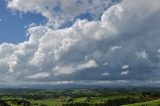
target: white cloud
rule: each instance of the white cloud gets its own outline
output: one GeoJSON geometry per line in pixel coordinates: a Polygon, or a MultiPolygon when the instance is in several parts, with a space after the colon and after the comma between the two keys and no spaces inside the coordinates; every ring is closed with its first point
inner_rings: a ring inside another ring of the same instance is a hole
{"type": "Polygon", "coordinates": [[[57,76],[63,74],[65,75],[72,74],[77,71],[80,70],[92,68],[94,68],[98,67],[98,65],[95,60],[89,60],[88,62],[78,65],[79,66],[74,65],[70,66],[72,65],[67,66],[63,66],[59,67],[61,66],[55,66],[57,67],[53,68],[53,72],[56,74],[53,74],[57,76]]]}
{"type": "MultiPolygon", "coordinates": [[[[55,11],[52,11],[56,4],[55,0],[41,0],[37,2],[36,0],[10,0],[7,7],[24,12],[35,12],[40,13],[44,16],[48,18],[48,22],[44,25],[38,26],[30,26],[27,31],[29,36],[29,40],[18,44],[10,44],[4,43],[0,44],[0,68],[2,69],[0,72],[0,78],[3,78],[3,80],[13,79],[15,81],[20,80],[24,80],[24,78],[33,79],[37,79],[46,78],[50,81],[57,80],[65,80],[67,79],[72,80],[77,79],[84,80],[99,79],[99,72],[104,69],[104,65],[102,68],[99,64],[103,64],[107,61],[109,64],[105,68],[111,70],[110,76],[107,77],[118,79],[123,78],[118,76],[111,76],[115,73],[119,73],[118,69],[124,64],[129,64],[133,69],[133,76],[128,77],[131,79],[141,79],[146,71],[139,69],[140,66],[145,69],[145,67],[153,68],[152,64],[147,61],[145,63],[141,63],[136,57],[144,59],[151,59],[154,64],[154,67],[160,65],[149,55],[148,50],[151,55],[154,50],[157,53],[153,48],[159,48],[159,28],[160,24],[158,20],[160,16],[158,14],[160,10],[160,5],[159,0],[154,0],[150,1],[142,0],[141,1],[137,0],[129,1],[131,0],[124,0],[120,3],[111,7],[107,10],[103,10],[101,7],[101,0],[95,0],[92,5],[87,3],[86,4],[87,0],[83,1],[85,5],[81,5],[85,8],[78,7],[74,5],[73,1],[70,3],[65,0],[61,0],[62,6],[64,13],[60,14],[60,18],[55,11]],[[58,21],[69,19],[78,15],[86,11],[90,11],[100,17],[99,13],[103,14],[99,20],[88,21],[86,20],[76,20],[72,27],[62,29],[53,29],[47,26],[48,23],[53,24],[50,20],[55,19],[58,24],[60,23],[58,21]],[[154,45],[148,47],[148,43],[152,40],[154,45]],[[109,52],[120,49],[119,52],[109,52]],[[90,71],[89,68],[93,70],[94,71],[90,71]],[[94,8],[98,5],[97,9],[94,8]],[[153,24],[149,23],[153,21],[153,24]],[[42,70],[46,70],[43,73],[42,70]],[[81,76],[85,74],[85,76],[81,76]],[[145,51],[138,51],[143,50],[145,51]]],[[[154,72],[150,71],[144,78],[160,78],[154,72]]],[[[120,74],[125,75],[129,75],[127,70],[130,66],[123,66],[122,69],[126,69],[120,74]]]]}
{"type": "Polygon", "coordinates": [[[49,77],[50,74],[45,72],[40,72],[42,73],[33,74],[35,75],[28,76],[25,78],[33,79],[37,79],[49,77]]]}
{"type": "Polygon", "coordinates": [[[146,51],[144,50],[142,51],[136,52],[137,57],[143,59],[148,59],[148,55],[146,51]]]}
{"type": "Polygon", "coordinates": [[[108,62],[103,63],[104,66],[107,66],[108,64],[108,62]]]}
{"type": "Polygon", "coordinates": [[[158,49],[157,52],[160,53],[160,49],[158,49]]]}
{"type": "Polygon", "coordinates": [[[39,13],[41,14],[49,20],[49,21],[48,25],[52,25],[52,26],[56,27],[63,23],[66,20],[74,20],[75,17],[81,15],[79,14],[90,13],[96,16],[94,17],[98,19],[103,12],[103,11],[107,9],[112,2],[110,1],[112,0],[80,0],[79,4],[76,0],[70,0],[69,2],[65,0],[37,0],[28,0],[27,2],[24,0],[10,0],[8,3],[8,8],[12,8],[11,9],[20,11],[24,13],[30,12],[35,13],[39,13]]]}
{"type": "Polygon", "coordinates": [[[70,66],[65,66],[59,67],[59,66],[53,69],[53,71],[55,76],[64,75],[72,74],[72,73],[76,71],[76,69],[74,67],[70,66]]]}
{"type": "Polygon", "coordinates": [[[100,75],[105,76],[109,76],[111,74],[107,72],[104,73],[100,75]]]}
{"type": "Polygon", "coordinates": [[[95,60],[89,60],[87,63],[81,64],[76,67],[81,70],[82,69],[93,68],[98,67],[98,65],[95,60]]]}
{"type": "Polygon", "coordinates": [[[115,45],[116,46],[112,46],[110,49],[111,53],[112,52],[114,51],[122,48],[121,46],[115,45]]]}
{"type": "Polygon", "coordinates": [[[129,69],[129,65],[123,65],[122,68],[124,70],[129,69]]]}
{"type": "Polygon", "coordinates": [[[121,71],[121,75],[126,75],[130,72],[127,70],[122,72],[121,71]]]}
{"type": "Polygon", "coordinates": [[[128,68],[129,69],[130,68],[129,65],[124,65],[120,68],[123,70],[120,74],[123,75],[127,75],[129,72],[128,68]]]}

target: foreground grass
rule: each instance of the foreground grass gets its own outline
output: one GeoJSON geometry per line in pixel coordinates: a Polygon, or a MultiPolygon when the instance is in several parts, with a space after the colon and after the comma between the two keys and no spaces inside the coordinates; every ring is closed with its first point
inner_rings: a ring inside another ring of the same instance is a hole
{"type": "MultiPolygon", "coordinates": [[[[89,97],[91,98],[84,97],[74,98],[73,102],[69,102],[68,103],[67,98],[71,98],[70,97],[66,97],[52,98],[48,98],[39,100],[31,99],[24,99],[32,104],[30,105],[32,106],[62,106],[62,104],[73,103],[87,103],[92,106],[95,106],[93,105],[103,103],[108,100],[112,100],[120,98],[125,98],[129,97],[134,98],[139,98],[138,96],[128,95],[120,95],[118,96],[108,96],[104,97],[106,96],[102,97],[89,97]]],[[[17,105],[16,103],[8,101],[13,99],[14,98],[10,97],[6,97],[4,98],[2,99],[4,100],[8,100],[7,104],[8,103],[11,106],[20,106],[22,105],[17,105]]],[[[15,97],[14,99],[18,100],[23,100],[23,98],[19,98],[15,97]]]]}
{"type": "MultiPolygon", "coordinates": [[[[60,99],[55,99],[50,98],[46,99],[40,100],[29,99],[25,99],[31,103],[31,106],[62,106],[62,104],[66,103],[64,101],[60,99]]],[[[8,101],[7,103],[11,106],[24,106],[22,105],[18,105],[15,103],[8,101]]],[[[1,106],[1,105],[0,104],[0,106],[1,106]]]]}
{"type": "Polygon", "coordinates": [[[158,89],[138,89],[132,88],[134,89],[78,89],[58,90],[33,90],[28,89],[8,90],[4,89],[0,90],[0,106],[123,106],[160,106],[160,90],[158,89]],[[141,102],[143,101],[149,101],[149,102],[138,103],[136,102],[141,102]],[[129,105],[124,105],[124,104],[128,104],[129,105]],[[159,98],[159,100],[155,99],[159,98]],[[155,101],[150,101],[152,100],[154,100],[155,101]],[[134,103],[136,104],[131,104],[134,103]]]}
{"type": "Polygon", "coordinates": [[[156,100],[145,102],[137,103],[125,105],[123,106],[160,106],[160,99],[157,100],[156,100]]]}
{"type": "Polygon", "coordinates": [[[46,99],[42,100],[29,100],[33,106],[38,106],[36,105],[40,106],[42,105],[51,106],[62,106],[62,105],[64,102],[58,99],[46,99]]]}

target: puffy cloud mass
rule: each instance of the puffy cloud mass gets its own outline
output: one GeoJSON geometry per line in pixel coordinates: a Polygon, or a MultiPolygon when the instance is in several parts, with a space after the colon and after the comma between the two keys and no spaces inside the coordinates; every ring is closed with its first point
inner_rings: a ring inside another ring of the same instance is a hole
{"type": "Polygon", "coordinates": [[[41,14],[49,20],[45,25],[30,26],[27,30],[27,34],[29,35],[29,40],[18,44],[4,43],[0,44],[0,78],[2,82],[14,81],[12,82],[21,81],[43,81],[78,81],[94,81],[94,82],[103,80],[112,82],[119,81],[128,82],[132,81],[138,84],[138,81],[145,82],[150,81],[155,82],[160,81],[160,73],[159,69],[160,65],[160,55],[159,51],[160,45],[159,41],[160,37],[160,4],[159,0],[126,0],[120,1],[116,4],[113,5],[112,0],[72,0],[69,2],[66,0],[12,0],[8,2],[8,8],[25,13],[29,12],[41,14]],[[64,28],[55,28],[57,26],[61,26],[63,22],[76,19],[70,27],[64,28]],[[77,19],[75,18],[87,13],[94,17],[90,22],[86,19],[77,19]],[[49,26],[54,26],[54,28],[49,26]]]}
{"type": "MultiPolygon", "coordinates": [[[[26,3],[26,0],[12,0],[8,2],[8,8],[9,8],[20,11],[24,13],[31,12],[35,13],[39,13],[41,14],[49,20],[48,26],[49,25],[56,27],[57,27],[61,24],[66,21],[71,21],[75,19],[76,17],[80,17],[80,15],[88,14],[89,15],[93,18],[98,19],[103,12],[105,10],[111,5],[112,1],[113,0],[70,0],[69,2],[66,0],[29,0],[26,3]]],[[[119,0],[114,0],[117,1],[119,0]]]]}

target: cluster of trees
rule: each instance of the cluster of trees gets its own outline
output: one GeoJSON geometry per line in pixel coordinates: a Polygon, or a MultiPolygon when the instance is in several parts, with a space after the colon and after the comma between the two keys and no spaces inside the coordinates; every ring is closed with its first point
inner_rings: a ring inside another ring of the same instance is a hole
{"type": "Polygon", "coordinates": [[[160,91],[142,91],[142,96],[144,97],[148,97],[146,96],[150,97],[155,98],[160,98],[160,91]]]}
{"type": "Polygon", "coordinates": [[[6,102],[11,102],[13,104],[17,106],[31,106],[30,102],[29,102],[25,100],[20,100],[14,99],[16,100],[0,100],[0,106],[12,106],[10,105],[6,102]]]}
{"type": "Polygon", "coordinates": [[[20,105],[23,106],[31,106],[31,103],[29,101],[23,100],[19,100],[16,99],[12,100],[7,100],[14,104],[18,106],[20,105]]]}
{"type": "MultiPolygon", "coordinates": [[[[122,105],[135,103],[140,102],[151,100],[153,99],[149,98],[137,98],[125,97],[127,98],[123,98],[111,99],[107,100],[102,103],[98,103],[94,104],[94,105],[95,106],[121,106],[122,105]]],[[[93,106],[93,105],[93,104],[88,102],[84,103],[80,103],[76,102],[74,103],[73,101],[66,104],[61,105],[64,106],[93,106]]]]}
{"type": "Polygon", "coordinates": [[[69,104],[64,104],[61,106],[90,106],[90,104],[88,103],[73,103],[69,104]]]}
{"type": "Polygon", "coordinates": [[[7,104],[5,100],[0,100],[0,106],[11,106],[7,104]]]}
{"type": "Polygon", "coordinates": [[[130,104],[141,101],[137,98],[131,98],[127,97],[129,98],[122,98],[109,100],[104,103],[95,105],[96,106],[119,106],[127,104],[130,104]]]}
{"type": "MultiPolygon", "coordinates": [[[[107,100],[103,103],[96,103],[95,106],[119,106],[132,103],[139,102],[140,100],[136,98],[131,98],[127,97],[129,98],[125,98],[113,99],[107,100]]],[[[89,103],[75,103],[71,102],[73,103],[63,104],[63,106],[91,106],[91,104],[89,103]]]]}

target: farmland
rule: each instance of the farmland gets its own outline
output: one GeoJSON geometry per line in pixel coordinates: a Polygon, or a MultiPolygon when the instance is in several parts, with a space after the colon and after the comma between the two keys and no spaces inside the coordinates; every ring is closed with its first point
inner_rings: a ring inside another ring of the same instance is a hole
{"type": "Polygon", "coordinates": [[[150,101],[145,102],[137,103],[125,105],[123,106],[160,106],[160,99],[156,100],[150,101]]]}
{"type": "Polygon", "coordinates": [[[157,87],[156,89],[150,88],[129,88],[125,89],[115,88],[109,89],[103,88],[105,89],[100,88],[102,89],[73,89],[53,90],[48,90],[40,89],[42,90],[32,89],[0,89],[0,106],[123,106],[159,106],[160,104],[160,91],[157,87]]]}

